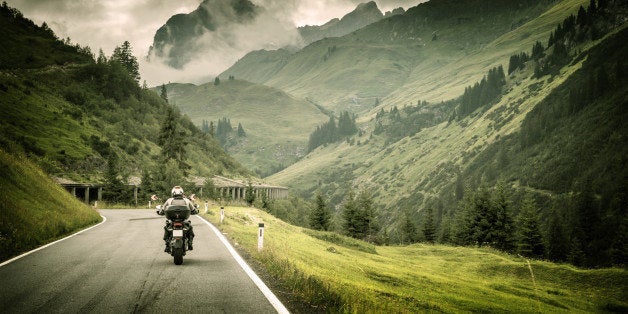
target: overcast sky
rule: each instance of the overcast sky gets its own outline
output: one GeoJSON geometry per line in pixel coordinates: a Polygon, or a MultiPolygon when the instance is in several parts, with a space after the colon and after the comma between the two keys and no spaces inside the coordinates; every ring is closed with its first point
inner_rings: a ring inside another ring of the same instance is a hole
{"type": "MultiPolygon", "coordinates": [[[[95,54],[101,48],[108,57],[114,48],[126,40],[130,41],[134,53],[140,62],[140,70],[143,79],[148,80],[149,85],[159,84],[163,81],[161,72],[167,70],[146,63],[143,59],[147,54],[156,31],[174,14],[193,12],[203,0],[7,0],[8,5],[17,8],[27,17],[39,25],[45,21],[59,38],[70,37],[72,42],[91,48],[95,54]]],[[[269,9],[275,20],[300,26],[305,25],[320,25],[335,17],[341,17],[354,9],[358,4],[369,0],[250,0],[254,3],[269,9]]],[[[382,13],[400,7],[406,9],[426,0],[375,0],[382,13]]],[[[174,81],[195,81],[196,75],[187,75],[180,70],[178,74],[169,70],[167,74],[174,81]]],[[[214,75],[220,73],[235,60],[226,60],[203,72],[214,75]]],[[[245,52],[235,58],[241,57],[245,52]]]]}

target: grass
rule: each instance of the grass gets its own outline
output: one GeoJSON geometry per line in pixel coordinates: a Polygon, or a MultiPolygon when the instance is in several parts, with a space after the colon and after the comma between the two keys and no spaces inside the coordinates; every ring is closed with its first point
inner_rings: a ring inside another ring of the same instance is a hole
{"type": "Polygon", "coordinates": [[[176,104],[195,124],[200,126],[203,120],[214,121],[214,125],[223,117],[229,118],[233,127],[237,127],[240,122],[247,134],[245,138],[238,139],[238,144],[227,148],[228,152],[245,166],[259,173],[271,173],[292,163],[305,153],[309,136],[317,126],[328,120],[327,116],[309,102],[297,99],[277,89],[240,80],[229,80],[225,79],[217,86],[212,83],[203,84],[198,86],[190,84],[169,84],[167,88],[171,102],[176,104]]]}
{"type": "Polygon", "coordinates": [[[96,211],[72,196],[45,174],[35,165],[23,156],[10,155],[0,148],[0,169],[2,174],[0,178],[0,229],[0,260],[4,260],[23,252],[67,235],[101,220],[100,216],[96,211]]]}
{"type": "Polygon", "coordinates": [[[420,244],[408,246],[376,246],[335,234],[310,230],[290,225],[260,210],[242,207],[225,207],[225,222],[219,224],[219,209],[213,208],[204,216],[220,228],[238,246],[262,264],[273,277],[289,288],[288,292],[304,300],[314,309],[336,312],[478,312],[590,312],[628,309],[628,273],[621,269],[582,270],[569,266],[540,261],[530,261],[535,278],[533,283],[527,260],[502,253],[495,250],[420,244]],[[265,237],[263,252],[257,252],[257,230],[259,222],[265,222],[265,237]]]}

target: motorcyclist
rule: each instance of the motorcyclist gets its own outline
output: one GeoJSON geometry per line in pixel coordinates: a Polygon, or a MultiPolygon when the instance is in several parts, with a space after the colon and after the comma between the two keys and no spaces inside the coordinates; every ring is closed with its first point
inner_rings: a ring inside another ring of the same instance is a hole
{"type": "MultiPolygon", "coordinates": [[[[197,208],[190,199],[185,196],[183,189],[179,186],[174,186],[171,191],[171,197],[164,203],[159,212],[160,215],[164,215],[164,211],[167,207],[171,205],[186,206],[190,209],[192,215],[197,214],[198,212],[197,208]]],[[[192,225],[190,220],[186,220],[185,224],[188,229],[187,235],[186,236],[188,240],[188,250],[193,250],[193,242],[194,234],[192,225]]],[[[167,220],[164,229],[164,236],[163,238],[165,242],[165,252],[170,252],[170,245],[169,241],[170,237],[169,227],[171,226],[171,221],[167,220]]]]}

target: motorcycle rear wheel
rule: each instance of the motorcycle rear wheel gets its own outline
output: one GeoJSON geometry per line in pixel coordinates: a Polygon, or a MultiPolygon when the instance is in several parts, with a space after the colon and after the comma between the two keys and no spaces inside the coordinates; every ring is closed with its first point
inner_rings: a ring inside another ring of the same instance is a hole
{"type": "Polygon", "coordinates": [[[173,251],[174,260],[174,264],[177,265],[181,265],[183,262],[183,248],[175,248],[173,251]]]}

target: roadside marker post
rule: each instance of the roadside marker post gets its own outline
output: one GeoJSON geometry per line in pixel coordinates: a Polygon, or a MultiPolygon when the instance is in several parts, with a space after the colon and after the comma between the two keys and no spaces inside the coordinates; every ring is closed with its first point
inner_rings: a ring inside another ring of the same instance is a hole
{"type": "Polygon", "coordinates": [[[220,211],[220,222],[222,225],[224,218],[224,208],[225,207],[221,206],[220,211]]]}
{"type": "Polygon", "coordinates": [[[258,252],[261,252],[263,248],[263,243],[264,227],[264,223],[259,223],[258,241],[258,252]]]}
{"type": "Polygon", "coordinates": [[[205,214],[209,213],[208,212],[208,203],[206,200],[205,205],[205,214]]]}

